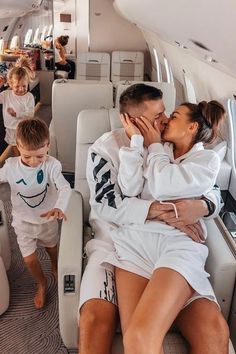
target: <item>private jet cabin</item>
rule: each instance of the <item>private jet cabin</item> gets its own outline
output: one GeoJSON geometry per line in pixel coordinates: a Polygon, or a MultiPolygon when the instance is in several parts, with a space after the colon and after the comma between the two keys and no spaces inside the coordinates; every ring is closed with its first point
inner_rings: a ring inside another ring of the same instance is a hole
{"type": "MultiPolygon", "coordinates": [[[[216,143],[206,147],[217,151],[221,160],[221,167],[217,180],[225,204],[219,217],[207,221],[209,255],[206,266],[222,312],[230,327],[231,340],[229,353],[233,354],[236,347],[236,293],[234,289],[236,273],[236,139],[236,67],[234,42],[231,38],[235,31],[236,4],[229,0],[188,1],[150,0],[143,1],[127,0],[0,0],[0,91],[8,89],[6,78],[8,72],[22,55],[31,58],[35,76],[28,89],[35,97],[35,114],[49,125],[51,139],[50,154],[58,159],[62,164],[64,174],[74,188],[67,213],[68,221],[62,224],[59,251],[59,269],[58,286],[49,273],[50,265],[44,250],[39,250],[39,258],[43,261],[48,280],[47,304],[43,310],[34,310],[32,299],[35,284],[25,269],[16,242],[16,236],[11,226],[11,205],[8,185],[4,183],[0,185],[0,353],[42,354],[75,353],[77,345],[77,313],[80,283],[85,261],[83,257],[84,244],[93,236],[88,224],[89,206],[89,191],[85,172],[88,147],[105,132],[121,127],[119,116],[119,97],[124,90],[135,82],[144,82],[162,90],[167,114],[171,113],[177,105],[185,101],[196,102],[215,99],[223,103],[227,112],[227,118],[216,143]],[[61,35],[69,36],[65,57],[75,63],[75,80],[68,80],[68,70],[55,69],[55,51],[54,40],[61,35]]],[[[175,329],[165,337],[164,353],[188,353],[186,343],[175,329]]],[[[0,154],[4,152],[7,146],[4,140],[5,134],[1,106],[0,111],[0,154]]],[[[113,353],[123,354],[121,335],[118,331],[114,341],[113,353]]]]}

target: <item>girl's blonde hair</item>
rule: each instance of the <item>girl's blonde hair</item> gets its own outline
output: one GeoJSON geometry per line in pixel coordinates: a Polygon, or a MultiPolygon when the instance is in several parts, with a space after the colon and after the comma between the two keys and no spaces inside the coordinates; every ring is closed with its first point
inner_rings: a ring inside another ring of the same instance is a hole
{"type": "Polygon", "coordinates": [[[33,80],[35,78],[35,74],[33,70],[33,66],[32,61],[30,58],[22,56],[16,62],[15,67],[14,67],[9,71],[7,75],[8,82],[10,85],[13,79],[13,78],[19,80],[25,79],[29,82],[33,80]]]}

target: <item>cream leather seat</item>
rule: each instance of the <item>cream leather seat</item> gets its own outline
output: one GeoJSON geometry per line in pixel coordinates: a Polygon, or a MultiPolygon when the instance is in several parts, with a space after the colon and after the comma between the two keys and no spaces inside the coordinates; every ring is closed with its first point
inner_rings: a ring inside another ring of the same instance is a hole
{"type": "Polygon", "coordinates": [[[82,52],[84,53],[79,53],[78,57],[77,74],[77,79],[80,80],[90,80],[109,81],[110,79],[110,56],[108,53],[98,52],[82,52]]]}
{"type": "MultiPolygon", "coordinates": [[[[59,254],[59,278],[58,282],[59,300],[59,320],[61,336],[65,344],[68,348],[76,348],[77,344],[77,312],[79,300],[79,290],[82,273],[83,248],[84,244],[91,236],[91,231],[88,226],[89,206],[89,190],[86,178],[86,171],[87,152],[90,145],[99,137],[104,133],[116,128],[120,128],[119,112],[115,109],[91,110],[80,111],[77,124],[76,162],[75,175],[75,189],[72,194],[68,210],[67,211],[68,221],[63,223],[62,227],[59,254]]],[[[207,262],[207,269],[211,275],[211,281],[213,286],[223,313],[226,319],[228,319],[235,280],[236,268],[236,261],[229,248],[220,230],[217,219],[207,221],[208,235],[207,241],[210,251],[210,255],[207,262]]],[[[168,333],[165,340],[164,346],[165,354],[182,354],[187,353],[186,344],[178,333],[168,333]]],[[[121,335],[119,334],[115,337],[113,354],[123,354],[121,335]]],[[[230,354],[235,353],[231,345],[230,354]]]]}
{"type": "Polygon", "coordinates": [[[9,285],[6,271],[9,270],[11,261],[11,257],[9,237],[8,233],[7,222],[3,204],[3,203],[0,199],[0,217],[1,215],[0,224],[0,285],[0,315],[6,311],[9,305],[9,298],[10,296],[9,285]]]}
{"type": "Polygon", "coordinates": [[[144,55],[142,52],[118,51],[112,51],[111,72],[111,81],[115,84],[120,81],[124,80],[135,81],[139,81],[137,80],[143,81],[144,77],[144,55]]]}
{"type": "Polygon", "coordinates": [[[75,172],[75,166],[76,134],[76,123],[79,112],[84,109],[91,108],[97,109],[102,108],[113,108],[113,90],[111,82],[106,82],[79,80],[56,80],[53,82],[52,95],[52,120],[50,125],[51,145],[50,153],[61,161],[63,170],[65,172],[75,172]]]}

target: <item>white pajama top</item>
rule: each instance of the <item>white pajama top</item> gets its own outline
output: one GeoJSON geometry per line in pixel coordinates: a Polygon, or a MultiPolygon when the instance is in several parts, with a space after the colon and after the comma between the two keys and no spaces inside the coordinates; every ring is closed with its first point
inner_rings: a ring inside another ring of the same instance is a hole
{"type": "Polygon", "coordinates": [[[9,182],[11,190],[12,213],[13,217],[34,224],[42,224],[49,221],[47,219],[40,216],[42,214],[54,208],[58,208],[64,212],[68,204],[70,196],[71,190],[69,183],[65,179],[61,172],[62,170],[60,161],[48,155],[46,161],[42,163],[37,167],[31,167],[24,165],[21,161],[21,157],[15,157],[7,159],[4,165],[0,170],[0,182],[9,182]]]}

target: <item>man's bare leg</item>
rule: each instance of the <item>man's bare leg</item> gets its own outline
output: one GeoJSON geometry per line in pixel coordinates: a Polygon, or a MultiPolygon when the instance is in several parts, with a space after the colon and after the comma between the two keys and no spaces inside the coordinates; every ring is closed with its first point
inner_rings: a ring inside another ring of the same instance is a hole
{"type": "Polygon", "coordinates": [[[194,301],[181,311],[176,320],[176,323],[182,334],[190,344],[191,350],[190,354],[228,354],[229,338],[229,330],[226,322],[216,304],[210,300],[204,299],[198,299],[194,301]]]}
{"type": "Polygon", "coordinates": [[[40,309],[45,305],[46,296],[46,292],[47,282],[42,270],[40,263],[36,254],[36,252],[35,252],[29,256],[25,257],[24,256],[24,261],[29,271],[34,278],[37,282],[37,290],[34,299],[35,308],[40,309]]]}
{"type": "Polygon", "coordinates": [[[57,282],[58,278],[58,249],[57,245],[53,247],[49,247],[45,248],[50,258],[52,267],[52,272],[54,277],[57,282]]]}
{"type": "Polygon", "coordinates": [[[116,306],[112,303],[104,300],[98,299],[91,299],[85,303],[82,307],[80,311],[79,332],[79,342],[78,346],[79,350],[78,354],[111,354],[111,349],[115,331],[117,323],[118,311],[116,306]]]}

